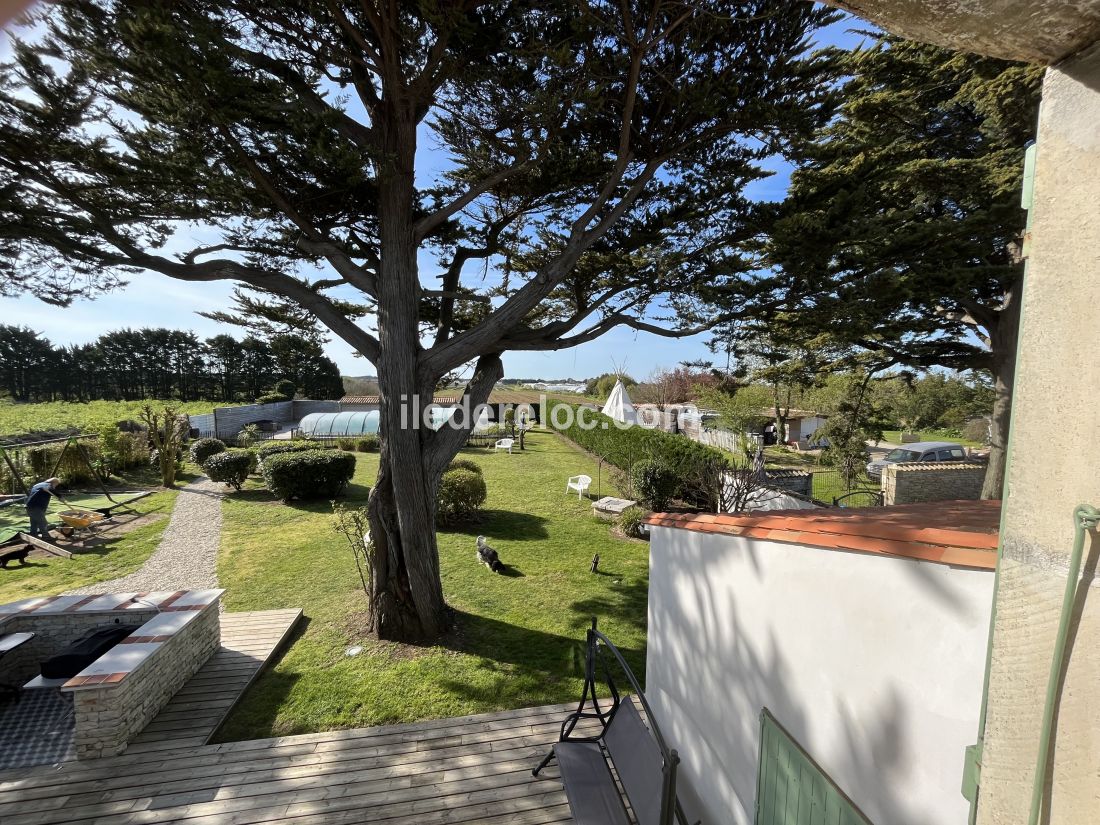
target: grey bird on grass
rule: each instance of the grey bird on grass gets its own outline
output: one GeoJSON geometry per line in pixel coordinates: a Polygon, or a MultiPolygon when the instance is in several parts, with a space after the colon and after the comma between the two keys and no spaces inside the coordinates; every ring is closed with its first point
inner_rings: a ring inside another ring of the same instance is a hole
{"type": "Polygon", "coordinates": [[[492,571],[498,573],[503,573],[505,568],[496,550],[488,545],[484,536],[479,535],[477,538],[477,557],[480,562],[484,564],[492,571]]]}

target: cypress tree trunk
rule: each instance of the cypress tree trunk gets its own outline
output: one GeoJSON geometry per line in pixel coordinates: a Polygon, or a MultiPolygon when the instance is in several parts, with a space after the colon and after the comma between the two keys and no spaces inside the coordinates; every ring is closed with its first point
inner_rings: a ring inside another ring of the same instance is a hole
{"type": "Polygon", "coordinates": [[[987,470],[981,495],[983,499],[1002,499],[1005,479],[1011,412],[1011,402],[1014,383],[1022,290],[1022,282],[1018,281],[1006,294],[1003,306],[999,312],[995,328],[990,330],[991,370],[994,382],[995,394],[990,426],[991,446],[987,470]]]}
{"type": "Polygon", "coordinates": [[[380,220],[380,253],[378,314],[381,454],[379,473],[367,505],[374,551],[371,587],[375,629],[380,638],[399,640],[430,639],[443,633],[449,623],[440,580],[435,528],[437,478],[431,481],[425,447],[429,432],[416,426],[425,406],[431,403],[435,377],[419,375],[418,358],[421,350],[418,325],[419,282],[413,221],[416,136],[414,120],[397,105],[380,122],[386,164],[379,178],[380,220]]]}

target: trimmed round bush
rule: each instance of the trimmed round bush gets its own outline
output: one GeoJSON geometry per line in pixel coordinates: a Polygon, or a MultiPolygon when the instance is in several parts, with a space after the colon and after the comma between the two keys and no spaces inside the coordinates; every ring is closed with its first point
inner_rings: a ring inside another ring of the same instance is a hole
{"type": "Polygon", "coordinates": [[[254,450],[258,457],[262,460],[270,455],[297,452],[310,451],[318,449],[318,445],[314,442],[308,441],[287,441],[283,440],[277,441],[271,440],[263,442],[255,447],[254,450]]]}
{"type": "Polygon", "coordinates": [[[441,523],[450,524],[471,520],[477,513],[487,498],[487,488],[483,478],[479,473],[460,468],[449,470],[442,475],[437,502],[437,518],[441,523]]]}
{"type": "Polygon", "coordinates": [[[356,440],[356,449],[360,452],[377,452],[380,448],[380,439],[375,435],[366,435],[356,440]]]}
{"type": "Polygon", "coordinates": [[[351,438],[342,438],[337,440],[337,445],[339,449],[344,451],[353,452],[356,450],[356,440],[351,438]]]}
{"type": "Polygon", "coordinates": [[[202,466],[203,471],[211,480],[227,484],[239,491],[255,465],[255,455],[248,449],[229,449],[209,456],[202,466]]]}
{"type": "Polygon", "coordinates": [[[202,467],[208,458],[216,454],[224,452],[227,448],[224,442],[216,438],[209,437],[195,440],[190,446],[189,456],[192,462],[202,467]]]}
{"type": "Polygon", "coordinates": [[[354,474],[356,461],[354,454],[333,450],[313,450],[264,454],[261,471],[267,488],[280,500],[320,498],[331,499],[341,494],[354,474]]]}
{"type": "Polygon", "coordinates": [[[479,475],[483,475],[482,467],[472,460],[457,458],[450,462],[446,472],[457,469],[467,470],[475,473],[479,475]]]}
{"type": "Polygon", "coordinates": [[[639,499],[656,512],[666,510],[668,503],[676,489],[678,482],[676,474],[661,462],[653,459],[647,459],[636,462],[631,468],[631,479],[634,490],[639,499]]]}

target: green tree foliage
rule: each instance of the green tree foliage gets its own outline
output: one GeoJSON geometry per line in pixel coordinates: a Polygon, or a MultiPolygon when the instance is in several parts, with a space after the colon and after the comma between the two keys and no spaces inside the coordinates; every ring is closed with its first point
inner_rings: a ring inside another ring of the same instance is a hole
{"type": "Polygon", "coordinates": [[[741,247],[761,229],[744,187],[768,175],[762,163],[812,128],[827,96],[832,62],[810,52],[809,38],[836,13],[800,0],[599,0],[276,3],[235,0],[63,2],[43,5],[31,34],[16,41],[0,95],[0,246],[20,263],[4,273],[3,290],[32,292],[57,303],[115,286],[122,277],[149,270],[193,282],[231,280],[302,308],[375,365],[380,383],[383,448],[370,506],[380,635],[392,638],[439,635],[447,624],[432,517],[438,479],[469,433],[445,427],[430,434],[401,428],[403,398],[420,397],[419,417],[442,377],[473,363],[467,394],[476,407],[503,374],[502,352],[555,350],[583,343],[621,326],[672,336],[694,334],[719,320],[711,305],[716,290],[736,291],[758,262],[741,247]],[[447,160],[425,170],[417,141],[427,138],[447,160]],[[204,228],[201,246],[165,245],[197,224],[204,228]],[[437,256],[439,283],[421,280],[420,260],[437,256]]]}
{"type": "Polygon", "coordinates": [[[961,375],[951,375],[936,372],[920,377],[905,373],[896,374],[879,383],[875,390],[876,401],[880,404],[890,423],[905,431],[917,431],[923,428],[949,429],[961,431],[969,420],[988,417],[993,407],[993,389],[988,382],[961,375]]]}
{"type": "Polygon", "coordinates": [[[935,366],[988,372],[996,385],[993,447],[984,495],[1000,496],[1014,366],[1022,274],[1021,241],[1026,218],[1020,202],[1024,150],[1036,127],[1042,69],[886,37],[872,48],[854,51],[842,59],[850,78],[841,91],[836,117],[800,148],[801,160],[768,247],[770,258],[781,270],[791,312],[774,323],[779,335],[796,326],[802,336],[828,334],[840,343],[877,353],[889,362],[920,368],[935,366]]]}
{"type": "Polygon", "coordinates": [[[336,363],[325,356],[319,344],[298,336],[277,336],[269,341],[249,337],[241,341],[222,334],[203,341],[190,332],[159,328],[125,329],[106,333],[88,345],[59,349],[33,330],[0,324],[0,389],[18,401],[144,400],[154,398],[176,398],[186,402],[196,400],[251,401],[271,387],[273,377],[300,389],[308,398],[333,399],[343,396],[343,386],[336,363]]]}
{"type": "Polygon", "coordinates": [[[602,400],[606,400],[614,387],[617,381],[621,380],[624,386],[629,389],[638,385],[637,381],[625,373],[604,373],[594,378],[588,379],[585,388],[585,395],[602,400]]]}

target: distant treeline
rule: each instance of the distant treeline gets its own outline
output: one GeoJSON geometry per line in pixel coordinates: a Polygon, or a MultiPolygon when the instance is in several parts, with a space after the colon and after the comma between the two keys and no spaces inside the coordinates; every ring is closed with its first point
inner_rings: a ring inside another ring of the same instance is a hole
{"type": "Polygon", "coordinates": [[[192,332],[159,328],[107,332],[93,343],[56,348],[47,338],[28,328],[0,324],[0,393],[19,401],[66,401],[167,399],[229,401],[252,401],[269,392],[277,381],[285,379],[292,381],[302,396],[321,399],[342,397],[343,386],[338,368],[317,343],[297,335],[276,335],[266,339],[248,337],[241,340],[221,334],[202,341],[192,332]]]}

